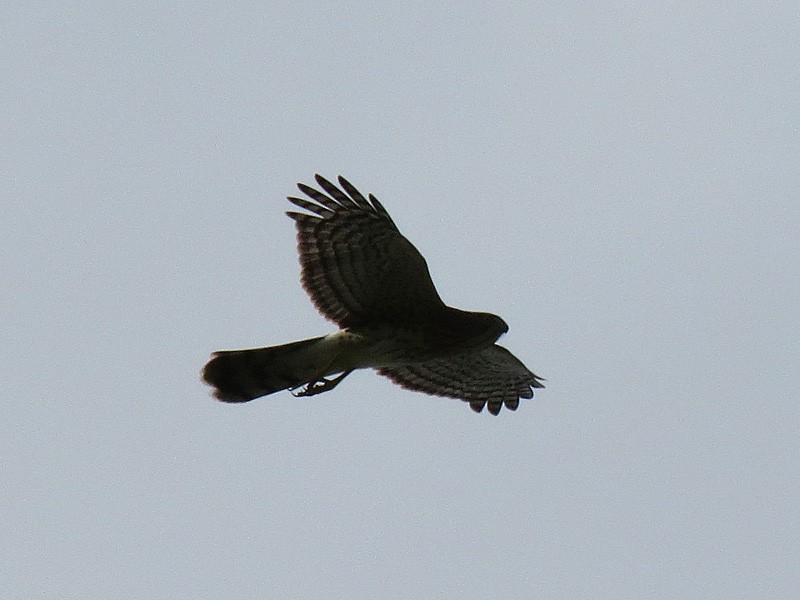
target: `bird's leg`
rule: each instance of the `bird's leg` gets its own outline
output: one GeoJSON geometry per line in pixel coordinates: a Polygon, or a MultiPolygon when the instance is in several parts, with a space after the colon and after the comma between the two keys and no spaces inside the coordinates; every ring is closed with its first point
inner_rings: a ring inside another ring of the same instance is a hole
{"type": "Polygon", "coordinates": [[[348,375],[352,372],[352,370],[348,370],[329,380],[322,377],[320,377],[300,386],[291,389],[292,394],[296,397],[307,397],[319,394],[333,389],[348,375]],[[294,392],[299,389],[301,391],[294,392]]]}

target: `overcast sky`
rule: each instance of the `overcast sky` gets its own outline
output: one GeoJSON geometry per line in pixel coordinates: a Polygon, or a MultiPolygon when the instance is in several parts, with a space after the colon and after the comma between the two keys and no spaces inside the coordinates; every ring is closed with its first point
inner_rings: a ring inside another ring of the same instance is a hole
{"type": "Polygon", "coordinates": [[[188,2],[7,3],[0,13],[3,111],[0,117],[0,320],[5,417],[0,420],[4,598],[408,598],[515,599],[542,598],[795,598],[800,581],[800,360],[800,202],[800,10],[796,2],[694,2],[404,2],[221,3],[211,7],[188,2]],[[278,344],[335,331],[315,310],[300,287],[293,224],[283,213],[298,181],[311,182],[315,172],[346,177],[381,200],[400,229],[425,256],[441,296],[454,307],[499,313],[511,327],[502,341],[548,385],[514,412],[476,415],[462,402],[406,391],[370,371],[355,372],[330,394],[296,400],[287,392],[235,407],[213,401],[198,372],[213,350],[278,344]]]}

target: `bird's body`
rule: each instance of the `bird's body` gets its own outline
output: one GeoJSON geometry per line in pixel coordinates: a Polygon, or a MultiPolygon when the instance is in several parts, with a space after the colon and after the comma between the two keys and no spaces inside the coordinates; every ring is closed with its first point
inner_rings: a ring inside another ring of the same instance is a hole
{"type": "Polygon", "coordinates": [[[320,311],[342,328],[338,333],[267,348],[216,352],[203,371],[203,379],[215,388],[214,396],[225,402],[244,402],[285,389],[305,388],[296,395],[312,395],[330,390],[354,369],[373,368],[406,388],[463,399],[478,413],[486,404],[495,415],[503,404],[515,410],[521,397],[532,398],[532,388],[543,387],[539,379],[505,349],[493,343],[509,329],[500,317],[487,313],[464,311],[446,306],[438,296],[422,255],[397,229],[385,209],[371,194],[366,200],[346,179],[339,177],[340,189],[319,175],[315,179],[328,195],[300,183],[297,187],[316,202],[290,197],[290,202],[315,214],[287,212],[297,223],[303,285],[320,311]]]}

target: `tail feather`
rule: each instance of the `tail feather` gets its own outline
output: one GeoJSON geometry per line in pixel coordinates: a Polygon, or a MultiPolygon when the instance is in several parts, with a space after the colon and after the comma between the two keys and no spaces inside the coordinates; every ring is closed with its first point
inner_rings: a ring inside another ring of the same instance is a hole
{"type": "Polygon", "coordinates": [[[222,402],[247,402],[256,398],[283,390],[300,386],[321,377],[324,373],[326,366],[321,342],[324,338],[320,337],[277,346],[242,350],[216,352],[202,370],[202,377],[205,382],[215,388],[213,395],[222,402]]]}

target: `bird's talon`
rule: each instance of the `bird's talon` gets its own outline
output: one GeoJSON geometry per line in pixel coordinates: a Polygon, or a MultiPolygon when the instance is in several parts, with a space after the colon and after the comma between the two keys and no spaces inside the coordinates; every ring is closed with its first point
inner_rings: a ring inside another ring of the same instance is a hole
{"type": "Polygon", "coordinates": [[[341,380],[349,374],[352,370],[343,373],[329,380],[323,377],[309,382],[303,386],[291,389],[291,393],[296,397],[308,397],[328,391],[336,387],[341,380]],[[294,392],[299,389],[301,391],[294,392]]]}

